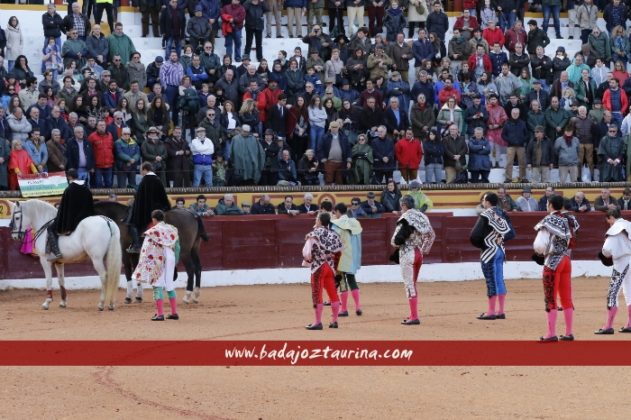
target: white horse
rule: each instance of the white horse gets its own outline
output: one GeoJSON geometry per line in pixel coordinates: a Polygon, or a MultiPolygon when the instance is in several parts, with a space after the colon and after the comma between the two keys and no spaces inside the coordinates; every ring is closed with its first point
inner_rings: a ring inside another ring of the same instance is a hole
{"type": "Polygon", "coordinates": [[[42,309],[48,309],[53,299],[52,290],[52,265],[55,265],[59,283],[61,296],[60,307],[65,308],[67,304],[67,295],[64,282],[64,264],[79,263],[89,257],[101,280],[102,285],[98,309],[103,311],[105,302],[109,301],[109,310],[114,310],[115,293],[118,287],[121,270],[122,258],[120,240],[120,231],[115,222],[103,216],[93,216],[82,220],[71,235],[59,237],[59,248],[63,256],[61,260],[51,262],[47,260],[46,247],[48,222],[56,217],[57,209],[49,203],[39,200],[34,199],[20,202],[10,203],[12,217],[10,225],[11,235],[14,240],[21,240],[24,236],[26,229],[30,227],[33,233],[34,249],[38,255],[46,277],[47,287],[47,297],[42,305],[42,309]]]}

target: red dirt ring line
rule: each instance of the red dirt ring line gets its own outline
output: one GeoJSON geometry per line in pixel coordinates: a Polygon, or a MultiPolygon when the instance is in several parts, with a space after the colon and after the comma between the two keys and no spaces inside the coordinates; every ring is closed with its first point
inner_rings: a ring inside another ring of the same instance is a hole
{"type": "MultiPolygon", "coordinates": [[[[203,340],[222,340],[227,338],[238,337],[251,334],[259,334],[283,331],[292,331],[296,330],[301,331],[305,328],[302,325],[298,326],[283,328],[276,328],[267,330],[249,331],[227,334],[211,336],[212,337],[203,338],[203,340]]],[[[406,316],[402,315],[400,317],[388,318],[382,318],[371,320],[366,319],[349,322],[343,321],[339,321],[342,329],[346,325],[359,325],[381,323],[384,321],[393,321],[393,325],[396,325],[406,316]]],[[[440,317],[461,315],[463,314],[457,313],[447,314],[441,314],[440,317]]],[[[440,315],[427,315],[423,317],[425,319],[434,317],[438,318],[440,315]]]]}
{"type": "Polygon", "coordinates": [[[121,396],[134,402],[149,405],[151,405],[163,410],[169,411],[181,416],[199,418],[205,420],[227,420],[227,418],[204,414],[185,409],[181,409],[177,407],[164,404],[162,402],[142,397],[131,391],[126,390],[112,378],[113,367],[109,366],[101,367],[93,373],[94,380],[98,384],[106,387],[112,389],[121,396]]]}

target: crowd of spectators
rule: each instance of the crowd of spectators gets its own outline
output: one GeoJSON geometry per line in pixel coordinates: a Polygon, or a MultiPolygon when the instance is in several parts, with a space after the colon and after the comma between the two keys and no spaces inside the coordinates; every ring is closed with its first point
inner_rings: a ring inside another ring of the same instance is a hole
{"type": "Polygon", "coordinates": [[[426,182],[487,182],[491,167],[504,168],[506,182],[550,181],[550,169],[558,168],[561,182],[593,179],[598,167],[600,181],[622,181],[631,174],[631,147],[627,147],[631,125],[628,98],[631,82],[626,69],[631,53],[627,25],[629,7],[620,1],[575,0],[569,3],[569,38],[581,39],[583,47],[570,58],[562,46],[547,52],[549,18],[553,18],[557,38],[561,37],[558,21],[560,1],[542,0],[544,15],[543,30],[534,19],[523,23],[525,2],[514,0],[464,0],[465,11],[451,25],[441,3],[424,0],[363,1],[286,0],[290,36],[298,38],[293,52],[280,51],[270,65],[262,56],[262,34],[280,36],[280,2],[273,0],[168,0],[137,0],[142,12],[142,36],[162,36],[165,53],[146,66],[120,21],[115,23],[116,8],[111,1],[96,2],[95,24],[89,18],[91,2],[70,2],[68,15],[62,18],[51,3],[41,19],[44,33],[41,66],[27,62],[19,16],[11,16],[0,37],[0,189],[16,189],[18,175],[75,169],[95,187],[134,187],[140,162],[151,161],[164,183],[175,187],[225,185],[293,185],[386,183],[397,169],[404,183],[421,179],[419,169],[424,169],[426,182]],[[99,25],[104,10],[113,33],[105,37],[99,25]],[[225,51],[214,52],[214,42],[218,36],[226,38],[225,51]],[[597,28],[597,9],[603,10],[606,28],[597,28]],[[249,60],[254,40],[258,66],[249,60]],[[302,16],[307,14],[307,34],[302,33],[302,16]],[[245,51],[241,51],[241,30],[245,29],[245,51]],[[325,6],[329,13],[329,21],[321,19],[325,6]],[[520,170],[514,177],[512,164],[516,161],[520,170]],[[34,73],[44,73],[39,83],[34,73]]]}
{"type": "MultiPolygon", "coordinates": [[[[571,197],[565,197],[565,210],[581,213],[596,211],[606,212],[613,208],[617,208],[623,211],[631,210],[631,188],[627,187],[620,198],[616,198],[611,195],[610,189],[602,187],[600,195],[594,201],[593,205],[586,197],[584,192],[578,191],[571,197]]],[[[507,212],[536,212],[534,211],[546,212],[549,198],[555,195],[563,195],[561,191],[556,191],[554,187],[550,186],[547,187],[543,196],[538,199],[532,196],[532,189],[528,186],[523,187],[522,191],[520,196],[514,199],[506,192],[506,188],[502,186],[497,189],[498,200],[498,206],[507,212]]],[[[478,213],[483,212],[483,206],[480,204],[475,208],[478,213]]]]}
{"type": "MultiPolygon", "coordinates": [[[[218,200],[216,207],[212,208],[203,194],[198,195],[195,201],[188,208],[196,214],[202,217],[218,215],[242,215],[246,214],[267,215],[277,214],[282,215],[296,216],[301,214],[316,215],[321,208],[314,201],[313,193],[304,193],[302,204],[295,203],[292,195],[285,196],[282,202],[276,206],[271,203],[272,199],[269,194],[265,194],[253,203],[245,202],[238,206],[234,194],[228,193],[218,200]]],[[[351,216],[357,218],[379,218],[383,213],[401,214],[400,200],[402,195],[396,183],[389,179],[379,197],[372,191],[367,193],[364,200],[359,197],[353,197],[350,202],[349,209],[351,216]]],[[[420,183],[413,181],[410,187],[409,194],[413,197],[416,207],[425,213],[433,207],[432,201],[420,190],[420,183]]],[[[176,208],[185,208],[185,200],[181,198],[176,198],[176,208]]],[[[327,211],[331,211],[328,207],[332,207],[332,203],[326,199],[322,204],[322,208],[327,211]]],[[[117,202],[116,197],[109,199],[117,202]]]]}

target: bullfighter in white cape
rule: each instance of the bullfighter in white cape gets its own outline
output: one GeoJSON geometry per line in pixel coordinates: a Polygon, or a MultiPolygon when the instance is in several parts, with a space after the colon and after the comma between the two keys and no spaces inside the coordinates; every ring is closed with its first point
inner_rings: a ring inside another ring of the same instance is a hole
{"type": "Polygon", "coordinates": [[[607,319],[605,325],[594,333],[598,335],[610,335],[614,334],[614,330],[613,325],[618,308],[618,298],[621,287],[624,294],[629,314],[627,325],[618,330],[624,333],[631,333],[631,271],[630,267],[631,261],[631,222],[622,218],[619,208],[616,208],[607,210],[607,221],[610,226],[606,234],[606,238],[601,252],[599,256],[604,265],[613,267],[607,295],[607,319]]]}

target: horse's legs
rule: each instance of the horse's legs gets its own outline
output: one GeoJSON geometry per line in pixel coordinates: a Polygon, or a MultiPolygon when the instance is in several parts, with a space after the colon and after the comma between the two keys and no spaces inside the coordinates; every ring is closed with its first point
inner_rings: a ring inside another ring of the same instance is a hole
{"type": "Polygon", "coordinates": [[[187,274],[187,283],[186,290],[192,292],[194,287],[194,265],[190,253],[182,253],[181,260],[184,266],[187,274]]]}
{"type": "Polygon", "coordinates": [[[191,251],[191,258],[193,262],[194,267],[195,283],[195,296],[193,302],[198,303],[200,297],[201,283],[201,264],[199,256],[197,247],[195,245],[191,251]]]}
{"type": "Polygon", "coordinates": [[[190,254],[186,252],[182,252],[180,258],[181,262],[184,264],[187,274],[187,281],[186,292],[183,302],[188,305],[191,301],[191,297],[193,292],[194,282],[194,266],[190,254]]]}
{"type": "Polygon", "coordinates": [[[127,282],[127,291],[125,299],[125,304],[130,304],[132,301],[133,290],[132,271],[132,263],[130,260],[129,256],[124,256],[123,260],[124,270],[125,275],[127,282]]]}
{"type": "Polygon", "coordinates": [[[132,280],[128,280],[127,283],[127,292],[126,296],[125,301],[126,304],[130,304],[132,301],[134,286],[135,283],[136,287],[136,295],[135,299],[137,303],[141,303],[143,299],[143,288],[141,283],[139,282],[134,283],[134,281],[132,280]]]}
{"type": "Polygon", "coordinates": [[[96,258],[92,258],[93,265],[99,276],[102,284],[98,307],[100,311],[104,310],[105,293],[105,289],[107,277],[107,272],[102,259],[96,258]]]}
{"type": "MultiPolygon", "coordinates": [[[[129,266],[129,275],[128,279],[131,279],[132,274],[134,270],[138,263],[138,254],[128,254],[127,259],[129,266]]],[[[142,303],[143,299],[143,285],[139,281],[135,281],[136,295],[135,299],[136,303],[142,303]]],[[[133,292],[134,282],[132,279],[131,287],[133,292]]],[[[129,288],[129,282],[128,285],[129,288]]],[[[130,296],[131,299],[131,293],[130,296]]]]}
{"type": "MultiPolygon", "coordinates": [[[[142,302],[142,286],[139,282],[135,282],[132,278],[132,276],[136,262],[130,254],[128,254],[123,257],[123,261],[124,271],[127,282],[127,287],[125,300],[125,304],[131,304],[133,300],[134,290],[135,284],[137,288],[136,295],[136,302],[142,302]]],[[[123,249],[127,249],[129,245],[128,243],[123,249]]]]}
{"type": "Polygon", "coordinates": [[[67,291],[65,287],[64,268],[64,264],[55,264],[55,267],[57,274],[60,289],[61,299],[59,305],[62,309],[67,307],[67,291]]]}
{"type": "Polygon", "coordinates": [[[127,288],[125,300],[125,304],[130,304],[132,301],[133,287],[133,283],[132,281],[128,279],[127,282],[127,288]]]}
{"type": "Polygon", "coordinates": [[[135,298],[137,303],[141,303],[143,300],[143,287],[142,283],[138,282],[136,284],[136,298],[135,298]]]}
{"type": "Polygon", "coordinates": [[[50,304],[53,300],[52,281],[52,265],[46,258],[45,254],[40,257],[40,262],[43,268],[46,278],[46,284],[47,296],[42,306],[43,310],[48,310],[50,304]]]}

